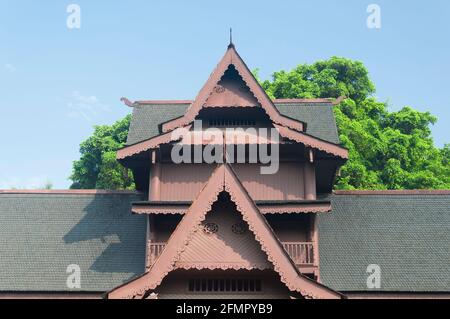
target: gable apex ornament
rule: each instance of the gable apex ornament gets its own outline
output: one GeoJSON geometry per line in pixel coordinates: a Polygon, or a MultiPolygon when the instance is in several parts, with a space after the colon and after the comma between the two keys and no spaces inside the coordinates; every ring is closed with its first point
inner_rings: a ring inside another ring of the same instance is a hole
{"type": "Polygon", "coordinates": [[[234,48],[234,44],[232,38],[232,29],[230,26],[230,32],[229,30],[230,34],[230,39],[228,47],[228,49],[233,48],[234,48]]]}

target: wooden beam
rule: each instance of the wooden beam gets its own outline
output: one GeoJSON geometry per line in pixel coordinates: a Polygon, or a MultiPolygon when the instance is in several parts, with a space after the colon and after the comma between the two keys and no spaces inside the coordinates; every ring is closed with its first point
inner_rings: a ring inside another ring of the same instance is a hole
{"type": "Polygon", "coordinates": [[[150,183],[149,201],[159,201],[161,197],[160,191],[161,177],[161,165],[159,157],[157,155],[156,150],[152,150],[152,154],[151,163],[152,161],[150,173],[151,174],[150,183]]]}
{"type": "Polygon", "coordinates": [[[313,251],[314,265],[317,266],[317,270],[315,272],[316,277],[318,282],[320,282],[320,269],[319,248],[319,242],[318,244],[319,239],[318,234],[317,219],[317,215],[315,214],[310,214],[311,222],[311,239],[313,243],[313,251]]]}

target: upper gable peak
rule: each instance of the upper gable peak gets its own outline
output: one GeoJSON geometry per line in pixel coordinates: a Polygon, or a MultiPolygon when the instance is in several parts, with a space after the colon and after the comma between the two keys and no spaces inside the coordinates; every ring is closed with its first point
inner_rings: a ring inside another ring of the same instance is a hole
{"type": "Polygon", "coordinates": [[[162,132],[168,132],[178,128],[192,123],[202,109],[206,107],[221,106],[229,106],[240,107],[257,106],[263,109],[273,123],[279,124],[300,131],[304,130],[303,123],[281,115],[271,100],[267,95],[238,53],[233,43],[231,41],[224,55],[202,88],[193,102],[182,117],[167,122],[162,125],[162,132]],[[235,74],[239,76],[235,82],[238,86],[228,87],[229,91],[219,85],[221,80],[222,82],[227,71],[235,74]],[[227,93],[225,98],[216,94],[227,93]]]}

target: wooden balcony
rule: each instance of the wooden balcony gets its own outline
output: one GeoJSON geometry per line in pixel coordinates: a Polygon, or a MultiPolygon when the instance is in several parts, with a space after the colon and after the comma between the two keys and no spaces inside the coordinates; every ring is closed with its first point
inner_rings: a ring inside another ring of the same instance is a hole
{"type": "MultiPolygon", "coordinates": [[[[318,265],[315,264],[314,248],[313,242],[281,242],[284,248],[297,266],[302,269],[314,268],[318,265]]],[[[147,266],[150,266],[154,263],[163,250],[166,243],[161,242],[159,243],[149,243],[149,251],[147,256],[148,260],[147,266]]]]}
{"type": "Polygon", "coordinates": [[[313,242],[282,242],[283,247],[288,253],[294,262],[297,266],[314,265],[314,257],[313,242]]]}
{"type": "Polygon", "coordinates": [[[154,263],[158,257],[162,252],[165,247],[166,243],[164,242],[160,243],[150,243],[149,246],[149,250],[147,256],[147,265],[148,267],[154,264],[154,263]]]}

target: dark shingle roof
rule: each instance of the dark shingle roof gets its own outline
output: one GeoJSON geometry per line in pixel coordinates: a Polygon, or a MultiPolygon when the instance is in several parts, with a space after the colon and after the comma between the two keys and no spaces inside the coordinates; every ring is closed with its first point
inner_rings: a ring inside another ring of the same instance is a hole
{"type": "MultiPolygon", "coordinates": [[[[133,109],[132,119],[126,144],[129,145],[151,138],[159,134],[158,125],[183,115],[190,104],[172,103],[174,104],[137,104],[133,109]]],[[[331,102],[329,103],[312,104],[298,103],[287,103],[275,104],[281,113],[287,116],[307,123],[307,133],[327,141],[338,144],[339,142],[336,125],[331,102]]]]}
{"type": "Polygon", "coordinates": [[[66,285],[67,276],[66,269],[69,264],[78,264],[81,269],[81,291],[106,291],[144,272],[145,248],[145,233],[146,225],[144,216],[130,215],[130,202],[143,199],[138,194],[110,194],[106,195],[80,194],[73,195],[65,194],[0,194],[0,291],[69,291],[66,285]]]}
{"type": "Polygon", "coordinates": [[[340,143],[337,128],[333,111],[333,106],[331,103],[327,104],[300,104],[291,103],[287,104],[276,104],[281,114],[307,123],[307,133],[323,140],[338,144],[340,143]]]}
{"type": "Polygon", "coordinates": [[[158,125],[183,115],[190,104],[158,104],[142,105],[138,104],[133,107],[132,119],[131,121],[126,145],[130,145],[148,139],[157,135],[159,135],[159,130],[158,125]]]}
{"type": "Polygon", "coordinates": [[[332,195],[332,213],[319,215],[319,236],[321,277],[324,284],[340,291],[367,291],[367,265],[376,264],[381,267],[381,291],[405,292],[412,291],[450,291],[450,195],[388,195],[332,195]]]}
{"type": "MultiPolygon", "coordinates": [[[[78,264],[81,268],[81,291],[107,291],[144,272],[145,238],[145,216],[130,214],[130,202],[144,200],[139,194],[101,194],[93,195],[75,194],[0,194],[0,291],[68,291],[66,269],[69,264],[78,264]]],[[[319,225],[321,278],[324,284],[339,291],[366,291],[366,269],[369,264],[378,264],[381,268],[381,290],[394,292],[431,291],[450,291],[450,195],[331,195],[333,213],[319,214],[319,225]]]]}

